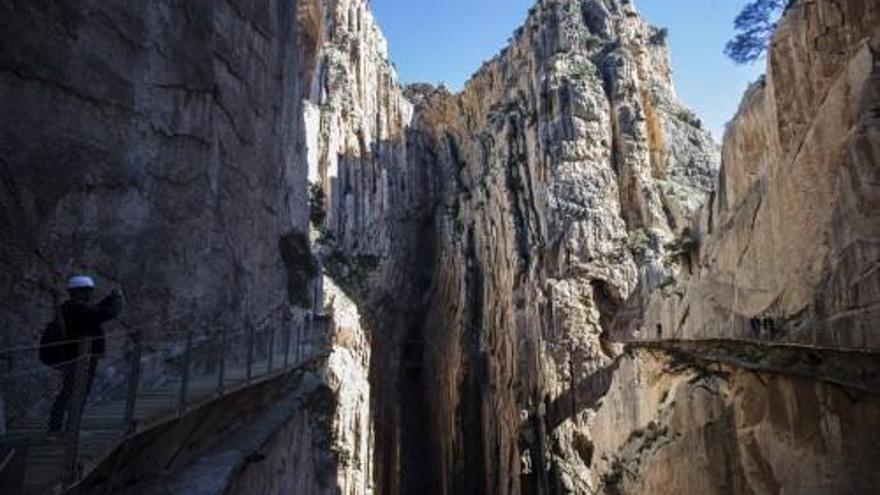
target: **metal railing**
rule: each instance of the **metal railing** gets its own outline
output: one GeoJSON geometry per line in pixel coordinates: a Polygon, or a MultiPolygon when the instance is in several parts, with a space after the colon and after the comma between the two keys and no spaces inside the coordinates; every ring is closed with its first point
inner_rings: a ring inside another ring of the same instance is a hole
{"type": "Polygon", "coordinates": [[[181,416],[193,408],[240,388],[291,370],[316,356],[322,350],[323,336],[314,331],[312,312],[296,318],[269,315],[258,323],[248,323],[233,332],[226,325],[211,331],[192,327],[150,332],[128,331],[117,334],[108,331],[106,353],[101,357],[90,355],[92,339],[75,340],[79,350],[75,359],[52,367],[43,365],[37,358],[40,345],[0,348],[0,362],[7,361],[6,370],[0,369],[0,389],[11,413],[7,431],[0,439],[0,483],[21,483],[21,491],[0,486],[2,493],[50,493],[76,483],[125,439],[158,423],[181,416]],[[49,432],[52,406],[65,392],[69,394],[63,433],[49,432]],[[51,392],[66,373],[73,373],[72,381],[68,378],[67,387],[54,396],[51,392]],[[25,462],[12,462],[15,456],[26,456],[25,462]]]}

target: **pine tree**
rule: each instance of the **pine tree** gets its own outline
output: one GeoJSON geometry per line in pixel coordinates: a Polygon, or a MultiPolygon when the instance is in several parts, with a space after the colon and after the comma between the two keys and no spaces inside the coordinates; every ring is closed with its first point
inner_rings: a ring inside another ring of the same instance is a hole
{"type": "Polygon", "coordinates": [[[744,64],[751,63],[761,58],[767,48],[770,38],[775,30],[780,15],[790,2],[785,0],[754,0],[747,4],[736,18],[733,25],[738,33],[725,47],[725,54],[737,64],[744,64]]]}

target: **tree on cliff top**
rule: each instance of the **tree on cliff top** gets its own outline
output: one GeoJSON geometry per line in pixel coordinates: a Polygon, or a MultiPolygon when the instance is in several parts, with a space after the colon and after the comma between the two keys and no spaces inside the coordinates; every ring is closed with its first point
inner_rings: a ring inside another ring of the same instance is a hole
{"type": "Polygon", "coordinates": [[[725,47],[725,54],[737,64],[744,64],[751,63],[761,58],[767,48],[770,38],[775,30],[780,15],[792,2],[788,0],[754,0],[747,4],[736,18],[734,24],[736,35],[725,47]]]}

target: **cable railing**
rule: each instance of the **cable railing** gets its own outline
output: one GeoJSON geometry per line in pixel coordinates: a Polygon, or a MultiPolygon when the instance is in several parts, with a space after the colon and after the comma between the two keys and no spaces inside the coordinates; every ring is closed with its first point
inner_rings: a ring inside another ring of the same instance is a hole
{"type": "MultiPolygon", "coordinates": [[[[23,493],[50,493],[76,483],[127,438],[153,426],[181,416],[194,408],[239,389],[289,371],[313,359],[322,352],[325,337],[315,324],[323,319],[310,311],[295,319],[280,306],[253,324],[249,322],[234,330],[227,325],[183,327],[179,325],[153,324],[147,333],[123,324],[124,332],[107,332],[106,353],[100,357],[90,354],[95,338],[73,339],[60,344],[77,346],[76,357],[51,367],[38,361],[39,344],[0,348],[0,362],[7,361],[6,369],[0,368],[0,384],[9,414],[7,431],[0,439],[0,478],[7,479],[14,465],[24,465],[23,474],[18,472],[23,493]],[[46,393],[57,388],[59,380],[63,383],[58,394],[46,393]],[[21,456],[26,460],[16,463],[13,459],[21,456]]],[[[186,317],[175,317],[178,323],[185,321],[186,317]]]]}

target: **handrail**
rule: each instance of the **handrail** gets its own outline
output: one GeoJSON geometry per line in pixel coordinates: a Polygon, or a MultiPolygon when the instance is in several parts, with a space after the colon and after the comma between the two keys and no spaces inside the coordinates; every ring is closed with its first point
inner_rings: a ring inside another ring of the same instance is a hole
{"type": "Polygon", "coordinates": [[[671,346],[681,344],[743,344],[770,348],[804,350],[812,350],[850,354],[880,355],[880,349],[867,347],[829,346],[798,342],[772,341],[744,338],[709,337],[711,338],[685,338],[663,339],[632,339],[614,340],[609,342],[618,344],[649,347],[654,346],[671,346]]]}
{"type": "Polygon", "coordinates": [[[12,446],[0,462],[0,473],[2,473],[7,466],[15,456],[17,453],[17,448],[13,447],[12,446]]]}
{"type": "MultiPolygon", "coordinates": [[[[38,343],[0,348],[0,356],[21,352],[38,350],[44,347],[51,347],[68,345],[80,342],[83,338],[92,339],[101,339],[110,340],[116,337],[121,336],[130,337],[135,335],[141,338],[150,336],[163,337],[176,334],[185,336],[189,330],[185,329],[168,329],[151,332],[144,332],[139,329],[122,332],[109,332],[102,336],[97,336],[69,339],[55,342],[51,344],[43,345],[38,343]]],[[[267,324],[272,316],[280,308],[276,307],[270,314],[265,316],[259,320],[256,326],[261,327],[267,324]]],[[[193,313],[163,322],[180,321],[188,317],[200,314],[194,311],[193,313]]],[[[117,321],[130,330],[132,326],[122,320],[117,321]]]]}
{"type": "MultiPolygon", "coordinates": [[[[70,339],[50,345],[78,345],[78,356],[53,367],[38,365],[6,374],[0,374],[0,382],[7,383],[13,379],[38,373],[54,373],[59,368],[69,369],[70,364],[77,363],[71,400],[74,405],[69,411],[68,425],[69,433],[60,438],[67,452],[64,469],[66,476],[65,483],[76,483],[83,474],[83,451],[80,447],[79,432],[93,423],[79,421],[85,409],[109,405],[120,422],[112,425],[125,438],[136,432],[140,414],[159,414],[152,405],[144,409],[137,406],[145,393],[161,393],[170,400],[168,407],[160,406],[163,415],[180,416],[207,398],[223,396],[231,388],[243,386],[282,373],[299,366],[320,351],[320,341],[312,331],[310,311],[298,317],[272,319],[286,306],[278,306],[261,319],[232,331],[227,324],[209,334],[209,327],[202,326],[145,333],[128,326],[126,331],[107,335],[70,339]],[[120,371],[115,381],[102,382],[110,386],[100,388],[100,399],[89,401],[90,393],[87,386],[88,361],[93,358],[90,343],[98,339],[112,339],[119,345],[108,345],[102,361],[102,369],[113,367],[120,371]],[[159,382],[158,388],[142,389],[142,364],[158,362],[165,377],[178,377],[159,382]],[[167,350],[172,345],[185,345],[175,357],[171,367],[161,364],[168,359],[167,350]],[[210,387],[210,396],[192,396],[193,389],[205,392],[205,379],[212,380],[217,377],[216,387],[210,387]],[[229,343],[243,336],[247,341],[247,349],[229,343]],[[170,396],[160,390],[178,388],[170,396]],[[162,339],[151,342],[144,337],[162,339]]],[[[47,405],[42,401],[29,406],[21,404],[19,418],[32,418],[47,405]]],[[[35,350],[41,345],[18,347],[13,350],[35,350]]],[[[48,440],[28,434],[24,439],[31,438],[39,443],[48,440]]],[[[104,421],[111,417],[105,411],[99,418],[104,421]]]]}
{"type": "MultiPolygon", "coordinates": [[[[123,333],[124,336],[135,332],[141,336],[166,335],[176,333],[185,334],[187,330],[162,329],[165,325],[182,321],[192,317],[203,315],[202,311],[197,310],[158,321],[147,322],[136,326],[131,324],[124,318],[113,320],[127,329],[137,328],[136,330],[123,333]],[[146,328],[155,330],[149,332],[143,330],[146,328]]],[[[33,343],[0,348],[0,355],[4,355],[19,352],[37,350],[44,347],[38,343],[33,343]]],[[[255,326],[260,327],[268,323],[272,317],[289,309],[284,305],[276,305],[257,320],[255,326]]],[[[49,346],[66,345],[79,342],[81,339],[69,339],[51,344],[49,346]]],[[[91,338],[104,338],[109,339],[121,332],[111,332],[106,335],[91,338]]],[[[34,306],[42,311],[53,310],[52,306],[34,306]]]]}

